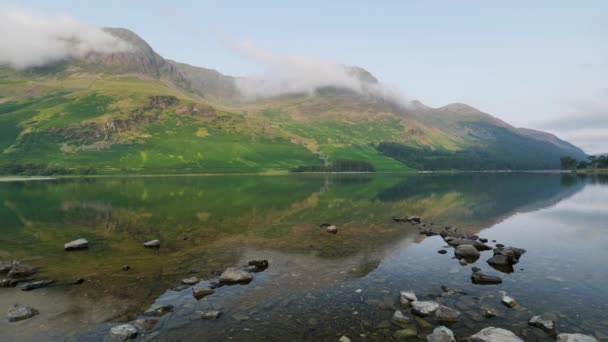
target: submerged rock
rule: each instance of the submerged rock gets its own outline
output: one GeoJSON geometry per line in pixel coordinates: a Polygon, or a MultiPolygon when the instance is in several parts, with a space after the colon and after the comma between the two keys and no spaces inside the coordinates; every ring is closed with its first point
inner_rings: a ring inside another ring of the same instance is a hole
{"type": "Polygon", "coordinates": [[[206,320],[211,320],[219,318],[222,314],[220,311],[216,310],[207,310],[205,311],[197,311],[197,314],[200,315],[201,319],[206,320]]]}
{"type": "Polygon", "coordinates": [[[124,340],[126,340],[134,338],[137,336],[138,332],[137,328],[130,324],[122,324],[111,328],[110,334],[114,337],[124,340]]]}
{"type": "Polygon", "coordinates": [[[397,331],[393,334],[393,338],[397,340],[408,340],[413,338],[417,336],[417,331],[413,326],[412,328],[402,329],[397,331]]]}
{"type": "Polygon", "coordinates": [[[427,341],[430,342],[456,342],[455,336],[451,330],[444,326],[441,326],[434,329],[432,334],[427,337],[427,341]]]}
{"type": "Polygon", "coordinates": [[[31,318],[39,314],[39,311],[27,305],[20,304],[16,304],[11,308],[9,310],[7,316],[8,322],[15,322],[31,318]]]}
{"type": "Polygon", "coordinates": [[[446,306],[440,305],[435,312],[435,320],[442,323],[455,323],[459,321],[460,321],[460,319],[461,313],[458,311],[450,308],[446,306]]]}
{"type": "Polygon", "coordinates": [[[504,329],[492,327],[488,327],[483,329],[477,333],[469,337],[461,340],[467,342],[525,342],[510,331],[504,329]]]}
{"type": "Polygon", "coordinates": [[[225,283],[246,283],[252,281],[253,277],[250,273],[233,267],[228,267],[220,276],[220,282],[225,283]]]}
{"type": "Polygon", "coordinates": [[[144,243],[143,246],[147,248],[159,248],[160,246],[160,241],[158,240],[152,240],[144,243]]]}
{"type": "Polygon", "coordinates": [[[27,282],[21,286],[21,290],[25,291],[29,291],[40,288],[45,287],[53,283],[55,281],[51,280],[39,280],[37,281],[27,282]]]}
{"type": "Polygon", "coordinates": [[[139,319],[135,321],[135,324],[142,328],[142,329],[147,331],[150,330],[151,330],[158,324],[159,320],[157,319],[139,319]]]}
{"type": "Polygon", "coordinates": [[[393,315],[392,320],[393,323],[398,326],[402,327],[406,327],[411,324],[411,319],[403,314],[400,310],[396,310],[393,315]]]}
{"type": "Polygon", "coordinates": [[[64,250],[68,251],[75,250],[87,249],[89,241],[83,238],[78,238],[80,239],[74,240],[72,241],[64,244],[64,250]]]}
{"type": "Polygon", "coordinates": [[[489,309],[485,309],[483,313],[485,318],[492,318],[497,316],[498,315],[496,311],[494,309],[490,308],[489,309]]]}
{"type": "Polygon", "coordinates": [[[569,334],[567,333],[562,333],[557,336],[557,341],[560,342],[598,342],[598,341],[595,337],[578,333],[569,334]]]}
{"type": "Polygon", "coordinates": [[[193,288],[192,290],[194,298],[198,300],[199,300],[202,298],[212,294],[216,292],[215,291],[211,289],[205,288],[193,288]]]}
{"type": "Polygon", "coordinates": [[[458,289],[450,288],[444,285],[441,285],[441,288],[444,293],[452,295],[453,294],[466,294],[466,292],[462,290],[458,289]]]}
{"type": "Polygon", "coordinates": [[[436,311],[439,307],[438,303],[434,301],[414,301],[411,303],[412,307],[412,312],[420,316],[427,316],[431,314],[436,311]]]}
{"type": "Polygon", "coordinates": [[[479,250],[472,245],[464,244],[466,245],[460,245],[456,246],[454,253],[456,257],[463,258],[472,259],[476,259],[480,257],[480,255],[479,250]]]}
{"type": "Polygon", "coordinates": [[[502,279],[498,277],[486,275],[480,272],[475,272],[471,275],[471,279],[474,284],[483,285],[487,285],[498,284],[502,283],[502,279]]]}
{"type": "Polygon", "coordinates": [[[541,329],[551,336],[555,337],[557,334],[557,328],[555,322],[551,320],[547,320],[543,319],[541,315],[537,315],[532,317],[531,317],[528,323],[531,326],[536,327],[541,329]]]}
{"type": "Polygon", "coordinates": [[[437,252],[440,254],[447,254],[447,251],[444,249],[442,249],[437,252]]]}
{"type": "Polygon", "coordinates": [[[174,309],[174,306],[169,304],[164,304],[166,305],[160,305],[154,306],[146,311],[145,311],[143,315],[146,316],[150,316],[159,317],[164,315],[170,312],[174,309]]]}

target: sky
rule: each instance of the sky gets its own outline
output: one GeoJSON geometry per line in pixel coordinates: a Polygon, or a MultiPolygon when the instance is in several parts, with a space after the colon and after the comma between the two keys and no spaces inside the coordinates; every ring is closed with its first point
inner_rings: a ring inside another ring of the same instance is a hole
{"type": "Polygon", "coordinates": [[[278,1],[143,1],[115,0],[93,1],[58,0],[51,1],[33,0],[11,1],[0,0],[0,8],[30,9],[46,14],[63,15],[94,26],[128,28],[141,36],[163,57],[199,66],[216,69],[226,74],[237,76],[260,75],[267,66],[233,47],[245,43],[272,54],[303,57],[362,67],[411,100],[417,99],[430,106],[437,107],[456,102],[466,103],[516,126],[546,130],[572,142],[589,153],[608,153],[608,1],[465,1],[320,1],[314,0],[294,2],[278,1]]]}

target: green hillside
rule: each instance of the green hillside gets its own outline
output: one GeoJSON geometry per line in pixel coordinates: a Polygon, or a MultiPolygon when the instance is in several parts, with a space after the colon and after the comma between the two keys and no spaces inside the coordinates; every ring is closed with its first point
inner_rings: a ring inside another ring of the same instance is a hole
{"type": "MultiPolygon", "coordinates": [[[[319,167],[342,161],[368,162],[375,171],[410,171],[414,169],[482,169],[497,168],[520,169],[559,168],[559,156],[568,155],[580,158],[584,155],[581,150],[546,133],[518,129],[465,105],[450,105],[436,110],[415,102],[407,106],[338,89],[318,91],[316,95],[293,95],[254,101],[239,100],[233,78],[213,70],[194,67],[163,59],[139,37],[127,30],[113,28],[111,32],[133,44],[138,49],[109,56],[89,56],[86,60],[68,61],[47,67],[17,71],[0,67],[0,171],[5,174],[76,173],[86,172],[107,173],[207,173],[282,172],[302,166],[319,167]]],[[[368,82],[377,82],[370,73],[354,68],[368,82]]]]}

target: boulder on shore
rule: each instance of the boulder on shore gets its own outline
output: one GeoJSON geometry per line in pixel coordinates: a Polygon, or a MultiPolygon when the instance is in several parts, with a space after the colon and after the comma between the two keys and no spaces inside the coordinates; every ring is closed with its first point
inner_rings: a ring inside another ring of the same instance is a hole
{"type": "Polygon", "coordinates": [[[220,276],[220,283],[246,283],[252,281],[253,277],[250,273],[233,267],[228,267],[220,276]]]}
{"type": "Polygon", "coordinates": [[[160,248],[160,241],[158,240],[150,240],[152,241],[148,241],[143,244],[145,248],[160,248]]]}
{"type": "Polygon", "coordinates": [[[27,305],[20,304],[16,304],[8,311],[7,318],[9,322],[15,322],[31,318],[39,314],[39,311],[27,305]]]}
{"type": "Polygon", "coordinates": [[[467,342],[525,342],[517,336],[512,332],[504,329],[492,327],[488,327],[483,329],[477,333],[469,337],[462,340],[462,341],[467,342]]]}
{"type": "Polygon", "coordinates": [[[440,304],[434,301],[414,301],[411,303],[412,307],[412,312],[417,315],[422,316],[426,316],[430,315],[436,311],[439,308],[440,304]]]}
{"type": "Polygon", "coordinates": [[[430,342],[456,342],[455,336],[451,330],[444,326],[441,326],[434,329],[432,334],[427,337],[427,341],[430,342]]]}
{"type": "Polygon", "coordinates": [[[89,241],[83,238],[78,238],[80,239],[74,240],[72,241],[64,244],[64,250],[68,251],[75,250],[87,249],[89,241]]]}

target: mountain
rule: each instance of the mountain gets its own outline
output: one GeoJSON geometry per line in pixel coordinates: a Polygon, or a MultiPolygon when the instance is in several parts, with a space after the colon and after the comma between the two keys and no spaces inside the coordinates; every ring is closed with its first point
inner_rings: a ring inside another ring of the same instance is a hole
{"type": "Polygon", "coordinates": [[[371,73],[359,67],[343,66],[345,73],[359,84],[359,90],[348,89],[339,85],[322,87],[309,94],[295,92],[272,97],[252,99],[243,97],[239,87],[244,82],[262,86],[264,81],[226,76],[215,70],[197,67],[165,59],[136,34],[126,29],[107,28],[107,32],[129,43],[132,48],[123,52],[108,54],[90,53],[84,58],[26,70],[0,69],[0,169],[5,173],[101,172],[182,173],[271,172],[299,168],[303,170],[332,170],[346,168],[382,171],[400,171],[416,169],[544,169],[559,167],[559,157],[566,155],[581,159],[586,156],[580,149],[547,133],[517,128],[464,104],[452,104],[439,108],[431,108],[417,101],[405,103],[384,96],[377,91],[382,84],[371,73]]]}

